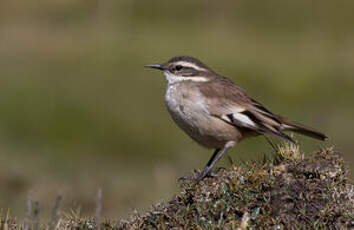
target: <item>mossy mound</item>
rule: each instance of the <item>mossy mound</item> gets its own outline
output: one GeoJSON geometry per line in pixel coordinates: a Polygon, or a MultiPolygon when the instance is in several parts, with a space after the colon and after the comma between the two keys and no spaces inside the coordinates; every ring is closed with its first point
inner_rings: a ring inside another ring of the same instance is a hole
{"type": "Polygon", "coordinates": [[[240,166],[234,166],[229,169],[223,169],[218,172],[219,177],[207,178],[197,184],[185,181],[181,185],[181,192],[169,201],[153,206],[150,211],[144,214],[134,214],[127,220],[117,222],[100,217],[101,205],[98,201],[95,218],[82,217],[78,212],[60,214],[58,209],[61,198],[57,199],[50,224],[39,224],[39,215],[38,202],[31,215],[31,208],[27,210],[28,214],[24,222],[18,220],[0,211],[0,230],[35,230],[44,229],[67,230],[85,230],[100,229],[110,230],[135,229],[242,229],[354,229],[354,185],[347,180],[347,171],[340,154],[330,149],[324,149],[305,158],[294,145],[285,145],[278,148],[277,152],[272,159],[267,159],[260,163],[245,163],[240,166]],[[106,221],[97,225],[100,219],[106,221]]]}
{"type": "Polygon", "coordinates": [[[182,183],[182,191],[168,202],[155,205],[148,213],[141,215],[135,214],[128,220],[121,221],[117,229],[347,229],[354,228],[354,186],[347,180],[347,170],[344,166],[341,155],[331,149],[322,150],[305,158],[298,150],[296,146],[287,145],[280,148],[274,159],[265,161],[261,163],[246,163],[241,166],[235,166],[229,169],[218,171],[219,177],[207,178],[197,184],[186,182],[182,183]]]}

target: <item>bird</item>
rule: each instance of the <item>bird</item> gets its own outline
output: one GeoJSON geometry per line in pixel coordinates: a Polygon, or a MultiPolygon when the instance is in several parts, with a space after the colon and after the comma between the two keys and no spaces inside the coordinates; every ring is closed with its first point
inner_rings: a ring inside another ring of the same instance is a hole
{"type": "Polygon", "coordinates": [[[213,168],[226,152],[243,140],[249,137],[263,135],[276,137],[295,144],[295,141],[283,131],[289,131],[294,132],[324,141],[328,136],[314,129],[288,119],[272,112],[257,101],[253,99],[239,86],[228,78],[218,74],[209,67],[199,60],[190,56],[177,56],[162,64],[158,64],[144,65],[146,67],[162,71],[167,81],[167,85],[165,93],[165,102],[167,109],[175,123],[189,136],[200,145],[210,149],[214,149],[213,153],[203,170],[194,178],[198,182],[202,180],[207,176],[210,175],[213,168]]]}

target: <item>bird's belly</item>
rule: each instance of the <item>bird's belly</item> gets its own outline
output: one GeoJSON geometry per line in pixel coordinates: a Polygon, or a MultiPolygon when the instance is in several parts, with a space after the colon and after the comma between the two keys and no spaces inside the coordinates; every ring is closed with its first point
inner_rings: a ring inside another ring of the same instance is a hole
{"type": "Polygon", "coordinates": [[[208,109],[202,98],[197,95],[184,95],[181,93],[175,93],[172,97],[167,90],[165,97],[166,106],[173,119],[180,128],[198,143],[207,148],[222,148],[228,141],[232,140],[238,142],[241,138],[241,133],[236,128],[213,116],[208,113],[208,109]]]}

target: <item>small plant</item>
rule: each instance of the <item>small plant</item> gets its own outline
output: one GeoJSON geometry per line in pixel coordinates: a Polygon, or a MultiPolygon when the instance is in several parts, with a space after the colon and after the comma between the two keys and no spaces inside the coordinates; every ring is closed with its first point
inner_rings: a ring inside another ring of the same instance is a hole
{"type": "Polygon", "coordinates": [[[277,146],[277,152],[283,159],[292,160],[297,162],[303,160],[305,156],[300,152],[299,145],[294,144],[289,142],[285,142],[277,146]]]}

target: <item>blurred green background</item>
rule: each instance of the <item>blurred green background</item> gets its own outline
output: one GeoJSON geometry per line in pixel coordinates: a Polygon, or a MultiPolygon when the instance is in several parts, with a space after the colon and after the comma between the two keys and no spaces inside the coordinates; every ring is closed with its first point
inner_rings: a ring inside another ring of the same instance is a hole
{"type": "MultiPolygon", "coordinates": [[[[20,217],[24,215],[26,194],[31,191],[34,200],[40,201],[41,213],[48,213],[58,193],[64,196],[64,211],[80,207],[84,214],[93,213],[97,188],[103,188],[103,214],[108,217],[121,218],[129,212],[169,198],[178,188],[177,178],[185,175],[195,168],[202,168],[212,153],[194,143],[173,123],[164,105],[165,80],[161,73],[143,68],[145,64],[161,63],[176,55],[191,55],[199,58],[219,73],[229,77],[243,87],[250,95],[270,109],[292,119],[324,131],[331,139],[326,143],[296,136],[305,152],[312,152],[323,146],[335,145],[344,155],[349,167],[354,168],[354,145],[352,139],[354,108],[354,1],[318,1],[314,0],[282,1],[217,1],[187,0],[175,1],[155,0],[145,1],[123,0],[54,0],[48,1],[4,0],[0,5],[0,207],[20,217]]],[[[273,152],[263,137],[258,137],[243,142],[230,153],[234,161],[261,158],[264,153],[273,152]]]]}

